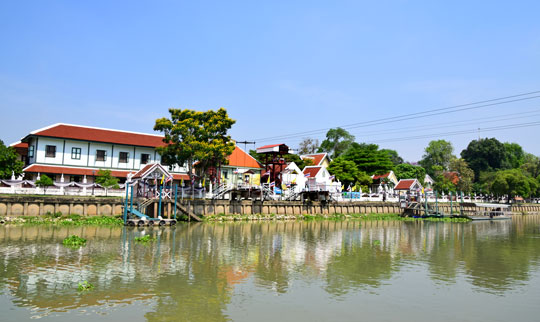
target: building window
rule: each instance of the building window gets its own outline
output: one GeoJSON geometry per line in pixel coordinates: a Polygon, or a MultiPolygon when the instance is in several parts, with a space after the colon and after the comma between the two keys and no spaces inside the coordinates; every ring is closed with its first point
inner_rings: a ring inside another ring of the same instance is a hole
{"type": "Polygon", "coordinates": [[[96,150],[96,161],[106,161],[106,151],[104,150],[96,150]]]}
{"type": "Polygon", "coordinates": [[[56,158],[56,146],[48,145],[46,145],[46,157],[56,158]]]}
{"type": "Polygon", "coordinates": [[[81,148],[79,148],[73,147],[71,153],[71,158],[73,159],[80,160],[81,158],[81,148]]]}
{"type": "Polygon", "coordinates": [[[119,155],[119,163],[128,163],[129,155],[129,153],[127,152],[120,152],[119,155]]]}
{"type": "Polygon", "coordinates": [[[28,149],[28,156],[29,158],[33,158],[34,156],[34,146],[32,145],[30,145],[28,149]]]}
{"type": "Polygon", "coordinates": [[[150,159],[150,154],[141,154],[141,164],[145,164],[149,163],[150,159]]]}
{"type": "Polygon", "coordinates": [[[74,182],[78,183],[81,182],[81,176],[71,175],[70,178],[70,182],[74,182]]]}

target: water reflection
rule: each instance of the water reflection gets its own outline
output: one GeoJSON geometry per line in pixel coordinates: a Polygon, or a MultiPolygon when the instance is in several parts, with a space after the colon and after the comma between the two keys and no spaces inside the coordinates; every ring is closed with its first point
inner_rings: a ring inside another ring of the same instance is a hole
{"type": "Polygon", "coordinates": [[[464,279],[476,292],[502,295],[527,283],[540,266],[539,217],[515,217],[512,221],[467,223],[393,222],[284,222],[205,224],[186,224],[167,229],[151,228],[139,229],[84,227],[0,227],[0,290],[8,293],[14,306],[28,308],[38,317],[57,312],[74,311],[89,307],[99,307],[106,313],[120,306],[143,305],[147,320],[227,320],[225,313],[239,285],[253,285],[254,290],[284,295],[299,285],[320,285],[319,290],[332,297],[343,298],[363,290],[374,291],[391,282],[394,277],[405,278],[410,270],[424,274],[432,283],[455,284],[464,279]],[[72,233],[88,239],[86,247],[76,250],[63,247],[61,241],[72,233]],[[77,283],[85,280],[93,284],[95,289],[86,293],[77,292],[77,283]],[[156,237],[156,241],[147,245],[135,242],[134,238],[145,234],[156,237]]]}

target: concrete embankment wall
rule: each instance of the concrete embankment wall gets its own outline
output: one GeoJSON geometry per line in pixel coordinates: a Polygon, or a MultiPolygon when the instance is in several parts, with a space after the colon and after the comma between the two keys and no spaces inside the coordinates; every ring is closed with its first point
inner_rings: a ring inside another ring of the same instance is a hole
{"type": "Polygon", "coordinates": [[[94,198],[68,197],[52,197],[46,196],[42,197],[30,196],[4,196],[0,195],[0,216],[37,216],[46,214],[47,212],[54,213],[60,212],[64,214],[97,215],[114,215],[122,213],[122,198],[102,198],[98,197],[94,198]]]}
{"type": "MultiPolygon", "coordinates": [[[[191,210],[198,215],[233,214],[242,214],[246,215],[255,214],[297,215],[304,214],[330,214],[339,213],[344,214],[383,213],[401,213],[398,203],[368,202],[334,202],[330,203],[290,201],[252,201],[248,200],[240,201],[218,200],[197,200],[178,202],[191,210]]],[[[0,196],[0,216],[36,216],[43,215],[48,212],[53,213],[89,215],[118,215],[122,213],[122,198],[107,198],[99,197],[93,198],[69,197],[10,196],[0,196]]],[[[538,205],[517,205],[512,208],[513,212],[540,213],[540,204],[538,205]]],[[[164,216],[173,211],[172,203],[165,201],[162,207],[164,216]]],[[[151,216],[157,213],[157,202],[148,207],[146,213],[151,216]]],[[[439,210],[450,214],[450,204],[438,204],[439,210]]],[[[459,213],[460,209],[459,205],[453,204],[453,213],[459,213]]],[[[473,210],[467,208],[463,210],[473,210]]]]}

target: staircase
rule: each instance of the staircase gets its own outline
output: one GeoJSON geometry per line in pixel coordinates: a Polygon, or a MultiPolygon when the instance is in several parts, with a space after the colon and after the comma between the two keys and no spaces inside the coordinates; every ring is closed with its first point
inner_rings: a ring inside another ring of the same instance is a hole
{"type": "Polygon", "coordinates": [[[220,184],[213,192],[212,199],[219,199],[225,194],[231,190],[231,188],[229,185],[225,184],[220,184]]]}
{"type": "Polygon", "coordinates": [[[179,204],[176,205],[176,206],[179,211],[196,221],[200,222],[203,220],[198,216],[196,215],[192,212],[186,209],[186,208],[179,204]]]}

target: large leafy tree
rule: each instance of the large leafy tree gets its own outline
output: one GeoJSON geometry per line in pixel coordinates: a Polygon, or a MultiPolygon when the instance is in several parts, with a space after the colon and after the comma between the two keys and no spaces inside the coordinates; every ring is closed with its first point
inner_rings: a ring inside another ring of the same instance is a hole
{"type": "Polygon", "coordinates": [[[381,151],[383,151],[389,155],[391,160],[395,166],[396,166],[405,162],[404,161],[403,158],[400,157],[397,151],[389,149],[381,149],[381,151]]]}
{"type": "Polygon", "coordinates": [[[378,145],[374,144],[367,144],[363,143],[361,144],[354,142],[346,152],[342,155],[345,160],[353,161],[356,165],[359,171],[362,171],[368,174],[381,174],[386,173],[393,169],[394,165],[392,162],[388,153],[378,149],[378,145]]]}
{"type": "MultiPolygon", "coordinates": [[[[298,169],[304,169],[305,166],[310,166],[314,165],[312,159],[301,159],[299,155],[295,154],[286,154],[282,156],[284,160],[288,163],[293,162],[300,168],[298,169]]],[[[250,150],[248,153],[260,163],[264,165],[265,159],[265,154],[260,154],[255,151],[257,150],[250,150]]]]}
{"type": "Polygon", "coordinates": [[[223,107],[216,111],[210,110],[205,112],[201,112],[188,109],[177,109],[169,108],[170,118],[161,118],[156,120],[154,130],[163,132],[166,145],[157,149],[165,163],[171,165],[176,164],[180,166],[187,165],[189,175],[191,182],[194,182],[193,166],[195,161],[198,162],[197,166],[198,176],[203,177],[209,167],[216,167],[221,164],[225,164],[227,156],[233,152],[235,143],[227,133],[236,120],[229,118],[226,110],[223,107]]]}
{"type": "Polygon", "coordinates": [[[474,176],[474,172],[469,167],[465,160],[455,158],[450,163],[450,171],[457,172],[458,176],[458,180],[456,184],[457,191],[462,191],[468,193],[470,193],[473,189],[474,176]]]}
{"type": "Polygon", "coordinates": [[[448,174],[442,166],[436,165],[432,167],[434,172],[433,176],[434,182],[433,187],[435,191],[444,192],[452,192],[456,191],[456,187],[453,181],[453,177],[448,175],[448,174]]]}
{"type": "Polygon", "coordinates": [[[24,172],[22,170],[24,165],[22,161],[18,160],[18,156],[14,148],[12,147],[5,146],[2,140],[0,140],[0,179],[8,179],[14,174],[18,176],[24,172]]]}
{"type": "Polygon", "coordinates": [[[502,163],[502,168],[509,169],[515,169],[521,167],[524,163],[525,153],[523,149],[519,144],[515,143],[507,143],[503,143],[505,151],[505,159],[503,165],[502,163]]]}
{"type": "Polygon", "coordinates": [[[405,163],[402,163],[397,165],[394,170],[395,176],[396,174],[397,179],[418,179],[422,185],[424,184],[424,180],[426,173],[425,169],[421,166],[417,166],[405,163]]]}
{"type": "Polygon", "coordinates": [[[521,196],[525,198],[535,194],[538,189],[538,182],[534,178],[526,177],[520,169],[510,169],[508,170],[501,170],[496,172],[491,188],[493,193],[500,195],[508,195],[509,202],[514,196],[521,196]]]}
{"type": "Polygon", "coordinates": [[[533,177],[535,178],[539,176],[540,174],[540,158],[534,155],[529,153],[525,153],[524,158],[523,164],[522,164],[521,168],[527,176],[533,177]]]}
{"type": "Polygon", "coordinates": [[[450,141],[442,140],[435,140],[430,142],[426,148],[425,148],[423,157],[419,162],[421,166],[425,168],[428,174],[433,177],[436,175],[436,167],[442,167],[443,171],[447,171],[449,169],[450,161],[455,157],[453,154],[453,147],[450,141]]]}
{"type": "Polygon", "coordinates": [[[309,138],[305,138],[300,142],[299,146],[299,150],[298,153],[301,154],[311,154],[316,152],[319,148],[319,140],[317,139],[309,138]]]}
{"type": "Polygon", "coordinates": [[[331,162],[328,167],[328,171],[333,175],[341,182],[346,186],[353,184],[357,181],[360,173],[356,165],[353,161],[347,160],[342,157],[338,157],[331,162]]]}
{"type": "Polygon", "coordinates": [[[329,154],[331,158],[336,158],[345,152],[351,145],[356,138],[344,129],[339,127],[334,129],[330,129],[326,134],[326,138],[321,144],[318,151],[321,152],[325,152],[329,154]]]}
{"type": "Polygon", "coordinates": [[[461,156],[467,163],[474,172],[476,178],[479,178],[481,172],[497,170],[503,168],[506,158],[506,150],[504,144],[494,138],[487,139],[474,140],[470,142],[466,149],[461,152],[461,156]]]}

